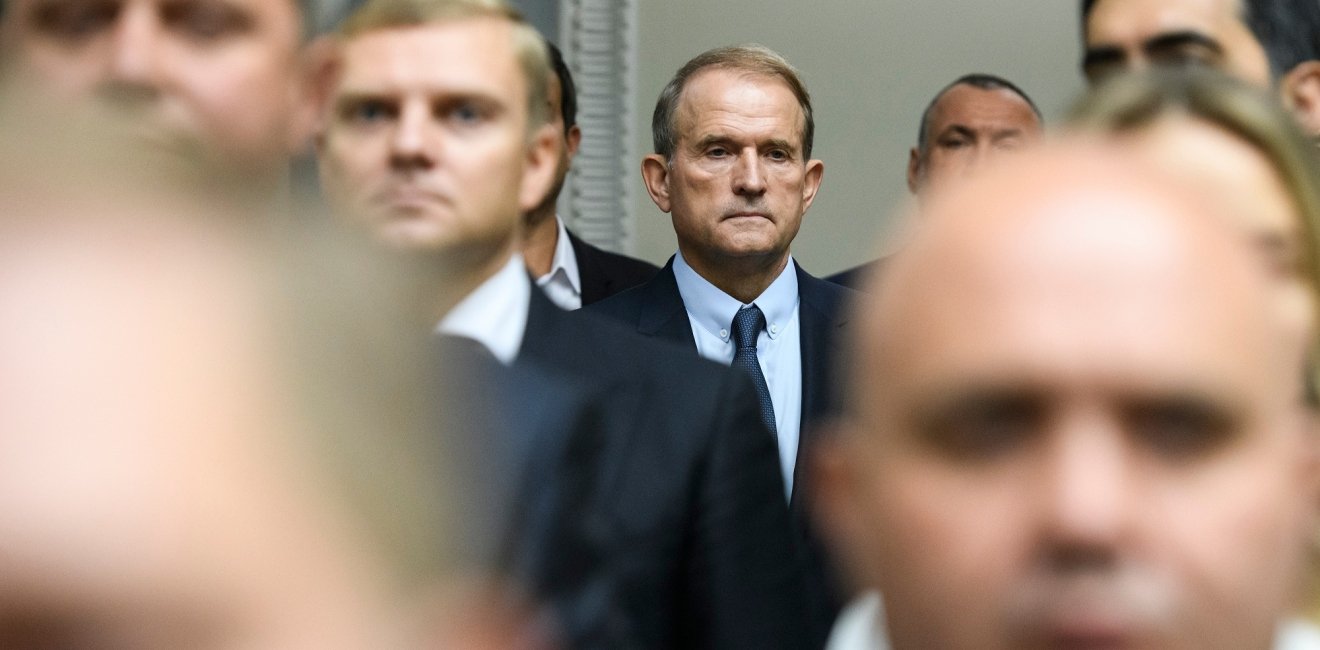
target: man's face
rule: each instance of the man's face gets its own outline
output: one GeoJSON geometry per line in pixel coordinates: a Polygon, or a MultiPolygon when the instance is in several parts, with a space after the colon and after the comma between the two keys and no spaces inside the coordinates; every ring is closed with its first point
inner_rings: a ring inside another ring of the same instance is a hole
{"type": "Polygon", "coordinates": [[[892,291],[886,337],[862,360],[866,400],[859,400],[847,450],[850,550],[883,596],[896,648],[1265,648],[1303,565],[1314,497],[1314,447],[1300,405],[1301,345],[1284,345],[1260,269],[1239,240],[1232,261],[1232,278],[1217,272],[1218,254],[1189,266],[1175,234],[1131,227],[1105,234],[1097,218],[1086,228],[1064,223],[1046,237],[1021,236],[1011,245],[982,235],[979,242],[1000,252],[988,264],[970,242],[930,266],[948,266],[892,291]],[[1100,257],[1092,245],[1057,247],[1058,238],[1104,240],[1100,257]]]}
{"type": "Polygon", "coordinates": [[[197,141],[208,150],[241,163],[269,166],[281,163],[302,144],[305,133],[294,122],[298,104],[301,16],[294,0],[11,0],[3,26],[20,74],[62,98],[96,97],[102,105],[124,110],[134,119],[142,119],[150,137],[170,146],[197,141]]]}
{"type": "Polygon", "coordinates": [[[339,78],[331,94],[320,150],[321,175],[327,192],[336,209],[368,227],[382,240],[408,248],[448,250],[458,248],[506,249],[515,238],[520,215],[541,200],[555,166],[553,142],[545,128],[534,141],[529,140],[527,83],[513,51],[512,26],[506,21],[482,18],[370,32],[343,45],[339,78]]]}
{"type": "Polygon", "coordinates": [[[1093,83],[1117,71],[1143,69],[1153,65],[1207,65],[1262,87],[1268,87],[1272,79],[1268,58],[1261,44],[1243,21],[1241,0],[1098,0],[1086,21],[1084,33],[1085,47],[1083,70],[1089,82],[1093,83]]]}
{"type": "Polygon", "coordinates": [[[814,199],[824,169],[821,162],[804,160],[803,145],[804,114],[790,88],[778,79],[713,68],[690,78],[676,109],[677,144],[670,164],[658,155],[647,156],[642,169],[651,197],[662,210],[671,214],[682,254],[698,268],[736,258],[784,259],[805,213],[814,199]]]}
{"type": "Polygon", "coordinates": [[[916,148],[910,154],[908,177],[909,189],[913,192],[942,185],[946,180],[964,176],[1000,154],[1015,152],[1039,140],[1042,133],[1042,126],[1034,111],[1019,95],[1006,89],[983,89],[961,83],[943,94],[932,109],[927,126],[927,150],[924,155],[916,148]]]}

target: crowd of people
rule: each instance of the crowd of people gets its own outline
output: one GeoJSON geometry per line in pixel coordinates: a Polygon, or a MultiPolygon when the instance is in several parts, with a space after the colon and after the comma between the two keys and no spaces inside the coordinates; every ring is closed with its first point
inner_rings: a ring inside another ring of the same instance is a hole
{"type": "Polygon", "coordinates": [[[1080,67],[1091,87],[1056,126],[1012,80],[975,70],[943,86],[922,113],[906,172],[912,200],[896,253],[824,279],[802,270],[790,249],[824,181],[807,81],[780,53],[751,43],[696,52],[656,94],[652,151],[636,162],[648,196],[672,221],[678,249],[661,267],[591,245],[555,209],[582,140],[573,72],[559,49],[500,0],[360,0],[329,22],[313,0],[3,0],[0,4],[0,648],[736,648],[814,650],[1081,648],[1320,649],[1320,4],[1312,0],[1082,0],[1080,67]]]}

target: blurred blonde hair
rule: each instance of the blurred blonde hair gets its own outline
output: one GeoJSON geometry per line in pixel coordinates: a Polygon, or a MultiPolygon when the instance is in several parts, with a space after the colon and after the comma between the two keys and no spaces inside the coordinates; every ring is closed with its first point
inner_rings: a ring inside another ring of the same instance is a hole
{"type": "MultiPolygon", "coordinates": [[[[1183,116],[1204,121],[1248,143],[1268,159],[1289,193],[1302,225],[1301,274],[1314,296],[1320,302],[1320,159],[1315,148],[1298,127],[1290,114],[1274,100],[1256,88],[1209,69],[1178,69],[1117,76],[1088,93],[1072,107],[1066,122],[1071,129],[1084,132],[1129,133],[1142,130],[1169,116],[1183,116]]],[[[1315,404],[1320,377],[1317,373],[1317,362],[1320,358],[1320,336],[1313,336],[1307,379],[1307,397],[1315,404]]]]}

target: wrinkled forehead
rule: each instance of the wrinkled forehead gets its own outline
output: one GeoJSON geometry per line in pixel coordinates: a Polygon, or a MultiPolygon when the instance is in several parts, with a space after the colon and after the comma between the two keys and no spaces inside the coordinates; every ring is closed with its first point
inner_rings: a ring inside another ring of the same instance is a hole
{"type": "Polygon", "coordinates": [[[805,114],[788,83],[778,76],[757,72],[724,67],[711,67],[699,71],[689,78],[678,98],[675,119],[679,139],[705,136],[698,129],[720,127],[731,119],[743,119],[768,122],[781,122],[793,125],[800,140],[805,134],[805,114]]]}

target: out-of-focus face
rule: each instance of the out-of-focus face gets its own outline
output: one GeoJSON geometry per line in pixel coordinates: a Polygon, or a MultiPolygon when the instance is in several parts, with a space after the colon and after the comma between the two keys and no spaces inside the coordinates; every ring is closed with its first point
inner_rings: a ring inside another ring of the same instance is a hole
{"type": "Polygon", "coordinates": [[[1268,59],[1263,47],[1242,19],[1241,0],[1098,0],[1086,22],[1084,32],[1085,48],[1083,70],[1089,82],[1093,83],[1117,71],[1144,69],[1152,65],[1206,65],[1262,87],[1269,87],[1272,78],[1268,59]]]}
{"type": "Polygon", "coordinates": [[[237,162],[265,169],[283,164],[306,140],[305,128],[296,123],[299,96],[301,13],[294,0],[10,0],[1,35],[8,42],[21,76],[54,92],[56,97],[72,99],[94,97],[98,106],[124,110],[134,120],[140,119],[146,136],[167,146],[200,146],[237,162]]]}
{"type": "Polygon", "coordinates": [[[1258,247],[1281,284],[1281,300],[1296,323],[1299,337],[1309,336],[1315,325],[1315,303],[1302,272],[1305,230],[1297,207],[1272,163],[1257,149],[1245,141],[1205,121],[1171,116],[1124,137],[1122,143],[1136,155],[1194,187],[1223,208],[1222,212],[1233,220],[1258,247]]]}
{"type": "MultiPolygon", "coordinates": [[[[178,234],[167,223],[135,222],[117,217],[110,226],[62,224],[39,236],[24,234],[10,239],[0,277],[0,386],[0,556],[0,647],[126,649],[359,648],[391,643],[376,565],[310,468],[298,446],[281,381],[280,354],[256,295],[257,275],[213,233],[178,234]]],[[[100,219],[114,207],[101,205],[100,219]]]]}
{"type": "Polygon", "coordinates": [[[1002,154],[1016,152],[1040,140],[1043,127],[1030,105],[1017,94],[1007,89],[983,89],[961,83],[943,94],[932,109],[927,124],[927,149],[924,153],[914,148],[910,154],[908,177],[909,189],[914,192],[930,187],[937,187],[949,180],[963,177],[1002,154]]]}
{"type": "MultiPolygon", "coordinates": [[[[896,262],[869,319],[858,378],[860,391],[836,464],[847,478],[834,485],[833,527],[865,580],[883,593],[894,648],[1266,648],[1302,571],[1315,496],[1315,444],[1300,403],[1301,344],[1288,341],[1267,290],[1270,280],[1236,233],[1192,211],[1173,224],[1159,213],[1178,206],[1116,198],[1123,184],[1039,205],[1030,228],[979,228],[973,223],[990,215],[944,213],[946,243],[921,250],[926,270],[896,262]]],[[[981,202],[963,201],[960,212],[981,202]]]]}
{"type": "Polygon", "coordinates": [[[652,198],[661,210],[671,214],[682,255],[699,270],[743,257],[783,261],[820,184],[824,166],[819,160],[805,160],[803,149],[804,114],[790,88],[778,79],[717,68],[697,73],[687,83],[676,110],[677,140],[672,162],[653,154],[643,162],[643,174],[652,198]]]}
{"type": "Polygon", "coordinates": [[[328,107],[319,154],[323,184],[335,209],[366,227],[384,241],[406,248],[446,250],[462,249],[511,250],[521,214],[541,201],[556,167],[553,141],[546,128],[529,135],[528,86],[513,50],[513,25],[503,20],[480,18],[403,28],[372,31],[347,41],[340,54],[341,70],[328,107]]]}

